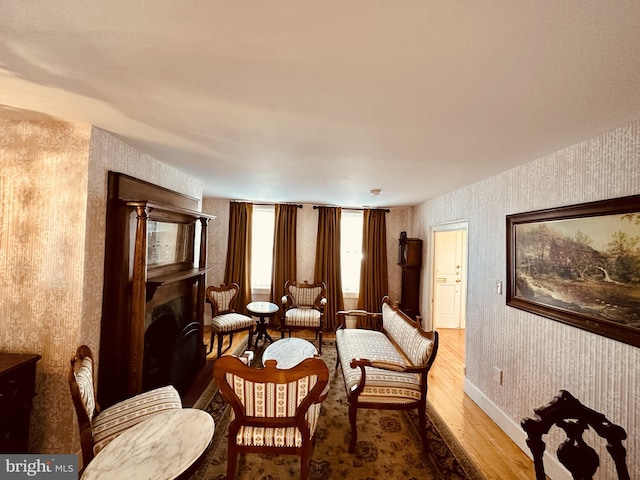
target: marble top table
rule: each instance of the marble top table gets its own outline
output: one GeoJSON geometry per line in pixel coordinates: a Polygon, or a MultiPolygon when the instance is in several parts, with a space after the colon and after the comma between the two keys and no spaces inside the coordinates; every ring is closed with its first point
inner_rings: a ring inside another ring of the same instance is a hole
{"type": "Polygon", "coordinates": [[[88,465],[82,476],[82,480],[127,480],[168,480],[176,478],[186,471],[199,459],[211,442],[214,431],[214,422],[209,414],[199,409],[183,408],[160,413],[132,427],[121,434],[100,451],[88,465]]]}
{"type": "Polygon", "coordinates": [[[267,328],[266,318],[275,316],[279,311],[279,306],[271,302],[259,301],[249,303],[246,307],[248,312],[252,315],[259,317],[259,320],[257,324],[257,334],[254,347],[257,350],[259,340],[263,338],[267,339],[270,343],[274,342],[268,333],[267,328]]]}
{"type": "Polygon", "coordinates": [[[277,368],[282,369],[288,369],[295,366],[305,359],[313,357],[318,353],[316,347],[310,342],[300,338],[291,337],[278,340],[270,345],[264,350],[262,358],[263,365],[266,360],[277,360],[277,368]]]}

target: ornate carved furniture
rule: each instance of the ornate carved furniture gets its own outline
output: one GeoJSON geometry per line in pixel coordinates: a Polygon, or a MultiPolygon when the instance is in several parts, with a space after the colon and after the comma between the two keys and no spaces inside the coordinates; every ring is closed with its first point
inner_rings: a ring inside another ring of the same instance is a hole
{"type": "Polygon", "coordinates": [[[567,391],[561,390],[557,396],[546,406],[534,409],[535,417],[522,419],[521,424],[528,436],[526,441],[533,455],[535,471],[537,480],[545,480],[543,457],[545,446],[542,436],[547,434],[553,425],[563,429],[567,437],[557,450],[558,460],[569,470],[574,479],[581,480],[591,479],[599,467],[599,456],[593,448],[586,444],[583,438],[583,433],[591,427],[599,436],[607,440],[607,449],[614,461],[617,472],[618,478],[622,480],[629,480],[630,476],[626,464],[626,450],[622,443],[627,437],[625,430],[620,426],[612,423],[602,414],[585,406],[567,391]]]}
{"type": "MultiPolygon", "coordinates": [[[[356,414],[359,408],[393,409],[397,410],[418,408],[420,431],[425,450],[428,450],[426,435],[426,406],[428,373],[436,357],[438,346],[438,334],[436,330],[427,332],[421,329],[419,322],[413,320],[400,310],[397,304],[385,296],[382,301],[382,331],[359,328],[340,328],[336,331],[337,363],[341,365],[349,406],[349,416],[351,427],[350,452],[354,453],[357,440],[356,414]]],[[[371,313],[366,316],[375,317],[381,315],[371,313]]]]}
{"type": "Polygon", "coordinates": [[[328,393],[329,369],[321,358],[307,358],[291,369],[277,369],[275,360],[267,360],[265,368],[250,368],[235,356],[224,356],[214,362],[214,377],[220,388],[220,392],[225,401],[231,405],[233,411],[228,434],[229,442],[228,451],[227,478],[231,480],[235,478],[237,456],[239,452],[267,454],[295,454],[301,456],[300,479],[306,479],[308,475],[310,456],[321,405],[328,393]]]}
{"type": "Polygon", "coordinates": [[[406,232],[401,232],[399,243],[399,258],[398,263],[401,267],[402,271],[401,284],[401,296],[399,304],[399,308],[409,316],[414,319],[420,315],[419,310],[420,274],[422,263],[422,240],[415,238],[407,238],[406,232]]]}
{"type": "Polygon", "coordinates": [[[76,354],[71,358],[68,379],[71,395],[75,409],[79,426],[83,465],[84,467],[110,442],[124,431],[141,422],[163,411],[182,408],[181,399],[176,389],[171,386],[160,387],[127,399],[101,411],[95,394],[94,369],[94,359],[89,346],[83,345],[77,348],[76,354]]]}
{"type": "Polygon", "coordinates": [[[326,304],[326,286],[321,280],[310,285],[307,280],[302,283],[298,283],[291,281],[285,282],[285,294],[282,298],[282,306],[281,337],[287,329],[290,337],[292,330],[310,329],[315,331],[318,342],[318,349],[321,354],[322,348],[322,341],[324,322],[324,308],[326,304]]]}
{"type": "Polygon", "coordinates": [[[212,217],[197,211],[199,200],[114,172],[109,172],[105,257],[105,274],[101,334],[99,381],[100,404],[109,406],[123,399],[161,385],[171,384],[184,394],[206,361],[206,346],[203,341],[206,268],[207,224],[212,217]]]}
{"type": "Polygon", "coordinates": [[[35,395],[35,381],[36,363],[42,357],[38,354],[16,353],[0,353],[0,453],[28,453],[28,448],[32,400],[35,395]]]}
{"type": "Polygon", "coordinates": [[[240,331],[249,330],[249,335],[248,344],[250,347],[255,323],[252,317],[236,312],[237,295],[239,291],[239,286],[236,282],[229,285],[210,286],[205,290],[207,301],[211,304],[212,314],[212,326],[210,342],[208,353],[212,352],[214,340],[214,335],[217,336],[218,347],[217,352],[218,358],[221,356],[223,339],[224,335],[229,335],[229,348],[233,340],[233,334],[240,331]]]}

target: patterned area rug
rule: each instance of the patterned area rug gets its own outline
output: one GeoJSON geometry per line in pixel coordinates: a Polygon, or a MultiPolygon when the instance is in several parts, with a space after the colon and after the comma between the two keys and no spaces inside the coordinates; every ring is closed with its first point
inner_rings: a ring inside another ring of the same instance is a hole
{"type": "MultiPolygon", "coordinates": [[[[336,353],[334,341],[324,341],[322,356],[331,371],[331,391],[323,406],[316,433],[316,440],[311,459],[309,479],[314,480],[337,479],[348,478],[352,480],[395,479],[480,480],[484,478],[480,473],[431,406],[427,404],[427,431],[430,453],[423,452],[419,434],[417,412],[366,409],[359,410],[357,418],[358,432],[357,452],[353,454],[348,453],[350,430],[347,401],[340,369],[335,370],[336,353]]],[[[192,480],[226,480],[228,428],[230,410],[216,391],[206,409],[213,417],[216,425],[213,441],[200,468],[192,475],[192,480]]],[[[239,454],[236,479],[259,480],[299,479],[300,458],[292,455],[239,454]]],[[[254,359],[259,365],[260,350],[254,359]]]]}

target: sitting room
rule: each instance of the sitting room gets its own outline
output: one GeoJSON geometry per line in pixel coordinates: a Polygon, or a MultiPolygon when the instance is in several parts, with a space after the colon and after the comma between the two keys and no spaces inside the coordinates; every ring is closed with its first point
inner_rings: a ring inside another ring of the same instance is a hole
{"type": "MultiPolygon", "coordinates": [[[[568,404],[587,416],[569,429],[574,438],[578,429],[599,457],[598,478],[626,478],[599,434],[614,432],[624,448],[627,478],[640,478],[640,94],[637,88],[640,6],[637,1],[496,4],[349,2],[293,3],[63,2],[39,5],[13,0],[3,2],[0,81],[0,285],[0,456],[23,461],[66,454],[78,462],[71,478],[106,478],[124,464],[122,452],[141,442],[131,435],[96,450],[91,416],[129,399],[170,386],[162,397],[168,425],[178,425],[175,446],[198,440],[198,449],[162,454],[184,464],[167,477],[198,479],[226,477],[231,403],[213,377],[218,359],[238,356],[220,363],[249,386],[260,369],[282,379],[268,357],[288,345],[283,363],[296,350],[305,352],[292,382],[318,382],[309,412],[294,428],[312,432],[312,448],[264,454],[238,446],[236,478],[298,478],[308,461],[307,478],[399,478],[572,478],[557,449],[566,438],[562,426],[546,430],[568,404]],[[396,409],[364,380],[374,368],[387,369],[383,376],[413,378],[406,409],[396,409]],[[362,358],[370,341],[344,339],[365,328],[387,347],[388,358],[362,358]],[[409,337],[393,333],[392,312],[409,337]],[[543,433],[546,449],[533,437],[543,433]]],[[[126,428],[151,441],[163,422],[142,417],[126,428]]],[[[155,459],[144,447],[132,468],[155,459]]]]}

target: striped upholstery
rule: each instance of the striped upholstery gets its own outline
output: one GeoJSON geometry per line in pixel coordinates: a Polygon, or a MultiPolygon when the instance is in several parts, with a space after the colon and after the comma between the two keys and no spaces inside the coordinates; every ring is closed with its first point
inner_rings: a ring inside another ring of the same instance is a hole
{"type": "Polygon", "coordinates": [[[294,305],[299,308],[302,307],[312,307],[316,301],[317,297],[321,294],[322,290],[321,287],[300,287],[292,285],[289,290],[294,302],[294,305]]]}
{"type": "Polygon", "coordinates": [[[232,299],[236,292],[233,290],[229,290],[219,291],[211,290],[210,295],[215,302],[217,306],[219,313],[224,313],[230,311],[230,304],[232,299]]]}
{"type": "Polygon", "coordinates": [[[382,331],[359,328],[341,328],[336,331],[336,345],[339,363],[342,369],[349,405],[349,419],[351,426],[351,436],[349,440],[349,453],[356,453],[358,431],[356,423],[357,409],[362,408],[405,409],[417,409],[420,433],[425,451],[429,449],[426,428],[426,400],[428,375],[438,350],[438,331],[425,332],[421,329],[420,322],[413,320],[398,309],[398,305],[385,295],[382,302],[382,315],[365,312],[365,318],[382,318],[382,331]]]}
{"type": "Polygon", "coordinates": [[[298,327],[320,327],[321,315],[320,311],[313,307],[318,297],[322,292],[321,287],[299,287],[292,284],[289,289],[293,302],[293,307],[285,312],[286,321],[285,322],[287,326],[298,327]]]}
{"type": "Polygon", "coordinates": [[[389,304],[385,303],[382,305],[383,321],[383,327],[395,342],[400,346],[412,365],[424,365],[427,361],[431,354],[433,343],[431,340],[420,335],[419,331],[403,319],[397,311],[393,310],[389,304]]]}
{"type": "Polygon", "coordinates": [[[169,385],[145,392],[116,404],[106,409],[97,415],[92,422],[94,442],[94,453],[96,454],[100,451],[111,441],[127,429],[154,415],[170,409],[182,409],[181,399],[175,388],[169,385]]]}
{"type": "MultiPolygon", "coordinates": [[[[341,329],[336,331],[336,341],[340,362],[343,367],[345,386],[348,393],[357,386],[361,378],[361,368],[350,368],[351,358],[367,358],[375,362],[405,366],[407,363],[405,359],[382,332],[360,329],[341,329]]],[[[420,399],[420,375],[365,367],[366,375],[366,384],[359,396],[359,401],[389,404],[406,404],[420,399]]]]}
{"type": "Polygon", "coordinates": [[[321,314],[320,311],[310,307],[301,307],[297,308],[288,309],[285,314],[287,326],[306,327],[319,327],[321,314]]]}
{"type": "MultiPolygon", "coordinates": [[[[241,401],[247,416],[264,417],[294,417],[298,407],[316,383],[318,378],[314,375],[302,378],[287,384],[265,383],[252,382],[241,377],[228,373],[226,377],[227,381],[241,401]]],[[[242,446],[297,447],[302,447],[302,435],[296,427],[288,427],[268,428],[243,425],[239,428],[236,438],[236,444],[242,446]]],[[[321,406],[318,402],[311,405],[305,416],[312,438],[316,428],[321,406]]]]}
{"type": "Polygon", "coordinates": [[[252,318],[242,314],[235,312],[214,316],[212,322],[212,329],[214,333],[236,331],[243,328],[251,328],[255,322],[252,318]]]}
{"type": "MultiPolygon", "coordinates": [[[[400,313],[384,302],[382,306],[383,328],[402,350],[400,353],[384,332],[361,329],[341,329],[336,332],[336,341],[340,362],[343,367],[345,385],[348,391],[356,387],[361,379],[361,368],[350,368],[350,361],[355,358],[367,358],[375,364],[393,369],[395,365],[399,369],[408,365],[424,365],[432,353],[433,341],[421,335],[417,329],[402,318],[400,313]]],[[[420,399],[421,391],[421,378],[419,374],[405,373],[366,367],[366,384],[359,396],[359,401],[392,404],[409,403],[420,399]]]]}
{"type": "Polygon", "coordinates": [[[95,412],[95,395],[93,383],[93,363],[90,358],[84,358],[79,369],[75,374],[75,378],[80,392],[80,396],[85,409],[90,420],[93,417],[95,412]]]}

